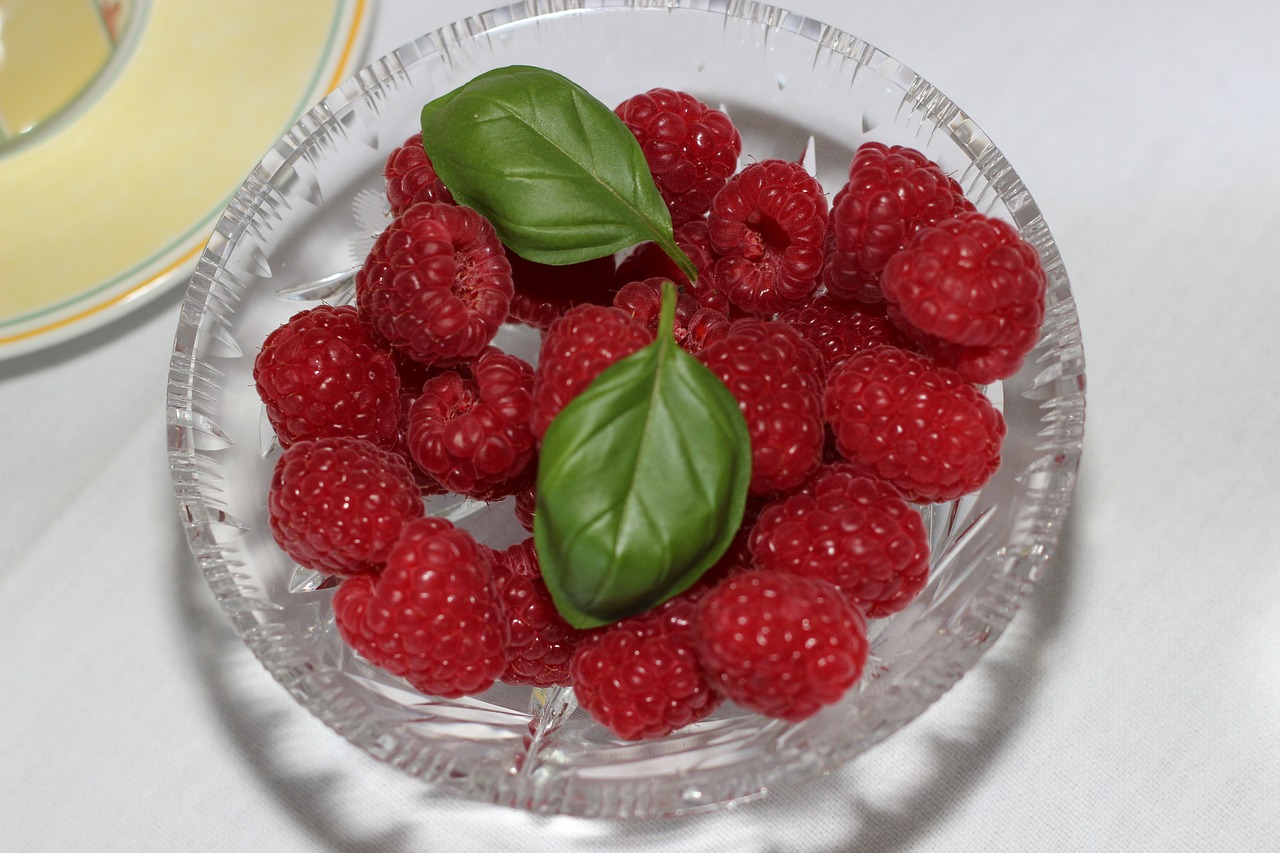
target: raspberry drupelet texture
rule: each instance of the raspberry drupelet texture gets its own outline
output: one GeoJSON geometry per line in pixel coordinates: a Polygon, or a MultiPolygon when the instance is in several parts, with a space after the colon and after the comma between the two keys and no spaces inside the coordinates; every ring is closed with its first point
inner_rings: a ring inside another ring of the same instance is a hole
{"type": "Polygon", "coordinates": [[[400,146],[392,151],[384,164],[384,177],[386,181],[386,193],[393,216],[398,216],[414,203],[423,202],[455,203],[452,195],[439,178],[423,146],[422,134],[420,132],[411,136],[400,146]]]}
{"type": "Polygon", "coordinates": [[[637,139],[658,189],[669,209],[674,226],[702,217],[710,208],[713,199],[737,169],[738,158],[742,148],[741,136],[725,113],[709,107],[690,94],[663,88],[656,88],[628,99],[615,107],[615,112],[637,139]]]}
{"type": "Polygon", "coordinates": [[[448,370],[426,381],[408,413],[407,447],[418,466],[447,490],[490,502],[522,489],[535,454],[534,438],[528,426],[532,410],[533,369],[526,361],[489,346],[471,362],[469,371],[448,370]]]}
{"type": "Polygon", "coordinates": [[[693,263],[699,277],[692,284],[684,273],[659,245],[653,242],[643,243],[618,264],[616,278],[619,285],[655,277],[668,278],[685,292],[691,292],[700,305],[728,314],[730,307],[727,297],[713,285],[713,272],[716,256],[710,244],[706,221],[698,218],[674,229],[674,238],[677,245],[693,263]]]}
{"type": "Polygon", "coordinates": [[[540,440],[553,419],[570,401],[580,393],[608,366],[652,342],[653,334],[645,325],[621,309],[612,306],[578,305],[554,322],[544,335],[535,377],[533,411],[530,424],[533,434],[540,440]]]}
{"type": "Polygon", "coordinates": [[[378,571],[405,524],[423,514],[423,504],[411,470],[400,456],[359,437],[335,437],[299,441],[284,451],[274,467],[267,500],[269,526],[276,543],[299,565],[329,574],[346,576],[378,571]]]}
{"type": "Polygon", "coordinates": [[[643,613],[584,634],[571,662],[572,683],[579,704],[598,722],[624,740],[634,740],[661,737],[706,717],[721,703],[722,697],[714,690],[698,657],[693,624],[698,610],[696,597],[679,596],[643,613]]]}
{"type": "Polygon", "coordinates": [[[781,312],[776,319],[794,327],[819,350],[828,373],[854,353],[876,346],[887,345],[916,350],[917,346],[889,319],[884,304],[871,304],[837,300],[825,294],[820,294],[811,298],[798,307],[781,312]]]}
{"type": "Polygon", "coordinates": [[[491,686],[507,667],[508,626],[493,579],[490,550],[479,547],[469,534],[441,518],[421,518],[407,524],[390,552],[383,572],[376,576],[363,575],[346,579],[333,597],[337,625],[342,638],[368,662],[406,680],[421,692],[450,699],[480,692],[491,686]]]}
{"type": "Polygon", "coordinates": [[[1045,309],[1046,277],[1037,251],[1007,222],[975,212],[963,214],[918,232],[911,242],[886,264],[881,283],[891,319],[921,343],[938,362],[952,368],[970,382],[984,384],[1013,375],[1038,340],[1045,309]]]}
{"type": "Polygon", "coordinates": [[[823,370],[820,353],[793,328],[783,322],[746,318],[731,322],[725,330],[712,336],[695,356],[723,382],[737,400],[751,436],[752,475],[748,493],[759,496],[784,491],[800,485],[819,465],[825,436],[821,413],[823,370]]]}
{"type": "Polygon", "coordinates": [[[498,591],[509,626],[508,664],[500,680],[510,684],[525,684],[544,687],[570,684],[570,663],[583,632],[570,626],[558,612],[542,577],[531,537],[495,554],[494,573],[498,591]]]}
{"type": "Polygon", "coordinates": [[[544,330],[556,319],[576,304],[609,304],[618,287],[614,279],[616,264],[613,255],[568,265],[549,265],[530,261],[508,250],[507,257],[511,265],[514,291],[509,310],[509,319],[544,330]]]}
{"type": "Polygon", "coordinates": [[[803,720],[842,698],[863,672],[868,652],[864,618],[835,587],[821,579],[755,569],[727,579],[702,599],[697,619],[698,653],[717,689],[744,708],[793,722],[803,720]]]}
{"type": "MultiPolygon", "coordinates": [[[[682,348],[691,353],[696,353],[707,339],[728,326],[728,318],[718,311],[700,306],[694,297],[686,291],[678,294],[674,317],[673,337],[682,348]]],[[[625,311],[646,326],[656,336],[661,304],[661,284],[668,279],[656,277],[629,283],[620,288],[614,299],[614,306],[625,311]]]]}
{"type": "Polygon", "coordinates": [[[513,291],[510,264],[491,224],[471,208],[443,203],[418,203],[410,207],[380,234],[356,278],[356,300],[361,320],[382,338],[409,357],[427,364],[451,365],[476,355],[490,342],[507,316],[513,291]]]}
{"type": "Polygon", "coordinates": [[[254,363],[253,373],[256,389],[282,447],[304,439],[345,435],[366,438],[386,447],[396,444],[398,430],[400,382],[394,361],[362,325],[353,306],[321,306],[298,313],[268,335],[254,363]]]}
{"type": "Polygon", "coordinates": [[[927,531],[919,514],[886,482],[857,474],[854,468],[846,463],[821,467],[800,490],[765,507],[751,532],[750,545],[756,567],[820,578],[834,584],[867,618],[880,618],[903,609],[927,583],[929,565],[927,531]]]}
{"type": "Polygon", "coordinates": [[[708,220],[708,235],[712,250],[717,254],[713,272],[713,283],[733,306],[753,315],[768,316],[793,305],[815,290],[822,267],[829,206],[820,184],[799,164],[774,159],[753,163],[734,176],[714,200],[708,220]]]}
{"type": "Polygon", "coordinates": [[[912,148],[868,142],[860,146],[849,165],[848,181],[837,193],[832,205],[828,235],[830,243],[822,280],[828,292],[837,298],[869,302],[881,302],[880,277],[887,262],[920,230],[963,211],[974,210],[957,182],[924,154],[912,148]]]}
{"type": "Polygon", "coordinates": [[[823,400],[824,416],[834,432],[837,449],[859,472],[887,480],[910,502],[936,502],[952,500],[982,487],[999,467],[1001,448],[1006,431],[1004,419],[987,398],[954,371],[938,365],[922,355],[889,347],[880,347],[851,356],[829,376],[823,400]]]}

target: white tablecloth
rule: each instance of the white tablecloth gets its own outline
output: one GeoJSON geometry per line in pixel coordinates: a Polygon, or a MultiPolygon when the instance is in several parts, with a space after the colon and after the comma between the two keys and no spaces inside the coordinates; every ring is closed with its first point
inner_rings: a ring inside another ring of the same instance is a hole
{"type": "MultiPolygon", "coordinates": [[[[1015,164],[1045,213],[1067,263],[1082,318],[1089,388],[1086,450],[1072,515],[1058,556],[1004,637],[970,675],[910,727],[827,778],[775,789],[767,799],[710,815],[629,823],[541,817],[447,797],[373,761],[299,709],[232,634],[192,562],[177,518],[165,459],[164,388],[180,293],[174,292],[90,336],[0,366],[0,850],[18,851],[542,851],[1151,850],[1280,850],[1280,540],[1275,527],[1280,506],[1280,310],[1275,259],[1280,216],[1280,51],[1280,6],[1247,0],[1054,3],[794,0],[791,8],[860,35],[923,74],[969,112],[1015,164]]],[[[386,1],[377,6],[370,56],[489,3],[386,1]]]]}

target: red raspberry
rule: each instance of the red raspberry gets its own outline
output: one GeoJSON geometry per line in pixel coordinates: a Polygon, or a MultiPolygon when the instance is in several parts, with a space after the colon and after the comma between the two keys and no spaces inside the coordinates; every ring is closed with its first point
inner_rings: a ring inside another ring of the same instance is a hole
{"type": "Polygon", "coordinates": [[[837,300],[823,294],[812,298],[798,307],[781,312],[777,319],[793,326],[818,349],[828,373],[854,353],[874,346],[887,345],[916,350],[916,345],[906,337],[888,317],[884,306],[837,300]]]}
{"type": "Polygon", "coordinates": [[[848,182],[838,191],[831,210],[830,231],[831,244],[822,281],[833,296],[867,302],[882,302],[879,279],[885,265],[918,231],[959,213],[975,209],[955,180],[946,175],[938,165],[913,148],[870,142],[861,145],[850,162],[848,182]]]}
{"type": "Polygon", "coordinates": [[[488,502],[516,492],[528,478],[524,476],[534,457],[534,439],[528,425],[532,409],[533,368],[521,359],[489,346],[470,365],[469,377],[451,369],[428,380],[410,409],[407,446],[416,464],[448,490],[488,502]]]}
{"type": "Polygon", "coordinates": [[[727,297],[713,285],[713,270],[716,256],[710,245],[706,220],[698,219],[677,227],[674,232],[675,242],[695,266],[699,278],[692,283],[665,251],[655,242],[643,243],[618,264],[616,279],[620,285],[655,277],[667,278],[683,290],[691,292],[700,305],[728,314],[730,307],[727,297]]]}
{"type": "Polygon", "coordinates": [[[697,656],[693,622],[697,612],[697,598],[689,596],[678,596],[653,609],[583,635],[571,663],[572,684],[579,703],[592,718],[625,740],[661,737],[708,716],[721,702],[721,697],[712,688],[697,656]]]}
{"type": "Polygon", "coordinates": [[[896,487],[907,500],[917,502],[949,501],[982,487],[997,469],[1006,428],[1004,420],[988,399],[954,372],[918,354],[889,347],[880,347],[851,356],[829,376],[823,404],[825,418],[834,430],[838,451],[861,472],[884,479],[896,487]]]}
{"type": "Polygon", "coordinates": [[[608,366],[652,342],[653,334],[644,325],[622,310],[611,306],[579,305],[569,310],[546,331],[540,352],[534,386],[534,405],[531,426],[534,435],[540,440],[554,417],[608,366]]]}
{"type": "MultiPolygon", "coordinates": [[[[673,336],[676,342],[689,353],[697,352],[707,338],[728,327],[729,320],[720,312],[699,306],[694,297],[685,291],[678,295],[675,309],[673,336]]],[[[656,336],[661,306],[661,283],[668,279],[657,277],[625,284],[614,297],[614,306],[625,311],[646,326],[652,334],[656,336]]]]}
{"type": "Polygon", "coordinates": [[[394,361],[361,324],[354,306],[320,306],[297,313],[268,335],[254,363],[253,375],[259,397],[265,404],[267,417],[284,448],[302,439],[346,435],[366,438],[386,447],[396,444],[400,385],[394,361]]]}
{"type": "Polygon", "coordinates": [[[492,577],[491,558],[468,533],[439,518],[421,518],[407,524],[390,553],[382,575],[350,577],[340,585],[333,601],[338,630],[347,644],[370,663],[404,679],[421,692],[450,699],[488,689],[507,667],[508,628],[492,577]]]}
{"type": "Polygon", "coordinates": [[[781,322],[749,318],[733,321],[725,332],[715,335],[696,355],[728,388],[738,401],[751,437],[752,473],[749,494],[762,495],[798,487],[819,464],[825,437],[821,416],[822,368],[820,353],[793,328],[781,322]]]}
{"type": "Polygon", "coordinates": [[[393,216],[398,216],[414,203],[429,202],[454,203],[454,198],[439,178],[424,148],[421,131],[407,138],[403,145],[393,150],[385,162],[384,175],[386,182],[386,192],[393,216]]]}
{"type": "Polygon", "coordinates": [[[276,543],[299,565],[333,575],[350,575],[378,571],[405,524],[423,514],[423,504],[411,471],[401,457],[358,437],[334,437],[299,441],[286,450],[276,462],[268,492],[268,523],[276,543]]]}
{"type": "Polygon", "coordinates": [[[536,474],[527,485],[515,494],[514,507],[514,514],[517,520],[527,532],[533,532],[533,521],[536,505],[536,474]]]}
{"type": "Polygon", "coordinates": [[[905,502],[891,484],[858,474],[848,463],[821,468],[800,491],[766,506],[753,529],[749,543],[755,564],[760,568],[820,578],[833,584],[869,618],[879,618],[903,609],[926,584],[929,567],[928,535],[921,516],[905,502]]]}
{"type": "Polygon", "coordinates": [[[583,632],[570,626],[558,612],[542,577],[532,537],[497,553],[494,567],[497,586],[509,624],[508,665],[500,679],[511,684],[526,684],[541,687],[570,683],[570,662],[583,632]]]}
{"type": "Polygon", "coordinates": [[[575,304],[609,304],[617,288],[614,279],[616,263],[612,255],[575,264],[559,265],[542,264],[527,260],[508,250],[507,256],[512,268],[514,291],[508,318],[543,330],[575,304]]]}
{"type": "Polygon", "coordinates": [[[711,108],[687,93],[655,88],[645,93],[633,96],[616,107],[615,112],[637,139],[656,184],[670,212],[674,226],[701,217],[710,209],[713,198],[735,172],[742,147],[740,134],[725,113],[711,108]]]}
{"type": "Polygon", "coordinates": [[[742,707],[768,716],[795,722],[811,716],[823,707],[839,700],[860,677],[869,653],[863,615],[848,603],[836,588],[822,579],[755,569],[731,578],[712,590],[700,603],[697,625],[699,655],[717,689],[742,707]]]}
{"type": "Polygon", "coordinates": [[[360,318],[375,332],[411,358],[429,364],[450,364],[472,357],[489,344],[507,315],[513,291],[510,266],[494,229],[486,219],[470,208],[442,203],[421,203],[411,206],[378,237],[371,252],[356,277],[356,295],[360,318]]]}
{"type": "Polygon", "coordinates": [[[792,305],[815,290],[823,261],[823,247],[828,215],[827,201],[820,184],[799,164],[774,159],[752,163],[735,176],[715,198],[707,224],[711,247],[718,255],[714,269],[714,286],[723,292],[731,304],[748,313],[767,316],[792,305]]]}
{"type": "Polygon", "coordinates": [[[953,368],[970,382],[985,384],[1014,374],[1037,341],[1045,309],[1046,277],[1037,251],[1007,222],[975,212],[964,214],[921,231],[885,267],[881,285],[888,304],[889,316],[930,351],[940,363],[953,368]]]}

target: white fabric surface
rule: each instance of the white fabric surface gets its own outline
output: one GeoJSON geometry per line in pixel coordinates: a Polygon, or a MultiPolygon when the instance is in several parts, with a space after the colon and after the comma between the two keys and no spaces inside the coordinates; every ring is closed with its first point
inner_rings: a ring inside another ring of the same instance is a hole
{"type": "MultiPolygon", "coordinates": [[[[1274,43],[1280,7],[1251,0],[941,4],[919,0],[857,4],[793,0],[791,8],[860,35],[923,74],[969,112],[1007,154],[1037,199],[1061,247],[1082,315],[1089,397],[1084,460],[1073,512],[1058,557],[1004,637],[970,675],[909,728],[829,777],[776,790],[762,801],[700,817],[627,823],[539,817],[447,797],[374,762],[299,709],[234,637],[193,565],[177,520],[165,459],[163,392],[179,292],[81,340],[0,365],[0,850],[23,851],[578,851],[1117,850],[1280,850],[1280,540],[1274,530],[1280,503],[1280,313],[1273,253],[1280,221],[1280,61],[1274,43]]],[[[371,56],[489,3],[386,1],[378,6],[371,56]]]]}

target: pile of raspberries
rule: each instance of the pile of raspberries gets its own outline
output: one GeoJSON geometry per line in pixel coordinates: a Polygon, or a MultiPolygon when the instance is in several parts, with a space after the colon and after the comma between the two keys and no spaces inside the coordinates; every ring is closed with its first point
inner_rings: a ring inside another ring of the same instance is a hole
{"type": "Polygon", "coordinates": [[[448,698],[484,691],[496,681],[537,686],[572,685],[580,706],[623,740],[659,737],[704,718],[726,699],[764,715],[797,722],[838,700],[859,678],[867,658],[866,622],[904,609],[927,582],[930,551],[917,505],[951,500],[982,487],[999,465],[1005,422],[978,387],[1012,375],[1037,340],[1044,312],[1045,276],[1036,252],[1010,225],[976,211],[956,182],[916,149],[867,142],[855,151],[845,184],[830,198],[801,164],[770,158],[738,168],[742,139],[727,115],[684,93],[657,88],[624,101],[615,112],[638,139],[698,279],[691,283],[655,245],[564,268],[538,265],[507,251],[484,216],[453,201],[415,135],[389,156],[384,171],[392,216],[357,275],[355,303],[304,310],[268,336],[255,363],[254,380],[282,447],[267,497],[275,542],[298,564],[340,579],[334,598],[337,628],[359,656],[428,694],[448,698]],[[542,580],[532,537],[501,551],[478,543],[463,529],[424,514],[424,496],[450,492],[489,502],[513,496],[518,519],[531,531],[539,442],[555,415],[606,367],[653,341],[664,278],[679,287],[674,337],[734,393],[750,431],[752,472],[746,517],[729,551],[695,586],[658,607],[601,628],[577,630],[561,619],[542,580]],[[542,346],[535,366],[491,345],[504,322],[541,329],[542,346]]]}

